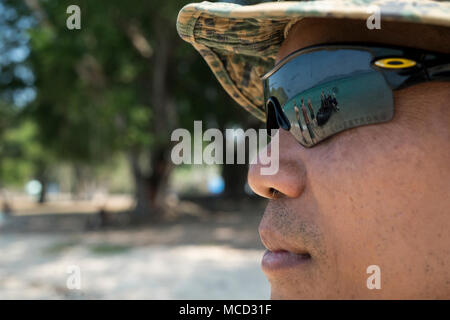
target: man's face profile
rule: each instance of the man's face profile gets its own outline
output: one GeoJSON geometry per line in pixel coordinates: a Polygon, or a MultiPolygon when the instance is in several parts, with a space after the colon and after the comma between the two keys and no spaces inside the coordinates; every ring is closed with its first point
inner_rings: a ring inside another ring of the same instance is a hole
{"type": "MultiPolygon", "coordinates": [[[[262,266],[271,286],[271,298],[278,299],[440,299],[450,297],[450,217],[448,209],[450,205],[450,83],[445,82],[424,83],[394,92],[395,110],[394,119],[385,123],[358,127],[341,132],[309,149],[304,148],[286,131],[280,130],[280,156],[279,171],[273,176],[260,176],[259,164],[250,165],[248,183],[256,193],[270,199],[259,227],[260,238],[269,251],[264,257],[262,266]],[[374,265],[380,267],[381,289],[368,289],[368,268],[374,265]]],[[[450,53],[450,33],[447,28],[389,22],[384,23],[381,30],[367,30],[364,21],[336,19],[304,19],[293,26],[278,52],[276,63],[298,49],[318,44],[352,42],[364,42],[407,46],[446,53],[450,53]],[[421,34],[421,42],[417,41],[416,34],[421,34]]]]}

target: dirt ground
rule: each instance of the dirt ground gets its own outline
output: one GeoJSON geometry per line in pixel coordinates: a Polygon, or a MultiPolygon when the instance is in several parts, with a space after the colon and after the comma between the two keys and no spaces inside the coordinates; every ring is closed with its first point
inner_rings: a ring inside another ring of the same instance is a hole
{"type": "Polygon", "coordinates": [[[60,203],[46,204],[47,208],[24,206],[10,217],[3,215],[0,220],[0,299],[268,299],[270,288],[260,268],[260,261],[264,250],[260,242],[257,229],[265,205],[264,201],[246,199],[238,203],[216,199],[200,198],[177,201],[166,220],[148,224],[135,225],[128,222],[128,213],[108,211],[106,219],[101,220],[95,206],[89,207],[88,203],[66,203],[63,211],[60,203]],[[67,282],[74,279],[73,266],[79,270],[81,289],[68,289],[67,282]]]}

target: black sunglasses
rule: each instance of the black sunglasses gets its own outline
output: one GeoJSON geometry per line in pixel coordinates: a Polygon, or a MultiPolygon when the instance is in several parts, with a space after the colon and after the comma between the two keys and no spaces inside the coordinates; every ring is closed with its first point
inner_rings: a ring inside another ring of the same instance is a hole
{"type": "Polygon", "coordinates": [[[266,124],[268,130],[281,128],[291,132],[299,143],[306,147],[311,147],[323,140],[341,131],[364,125],[385,122],[391,120],[394,114],[394,106],[393,91],[423,82],[432,81],[450,81],[450,55],[408,48],[347,44],[334,44],[308,47],[294,52],[281,61],[263,77],[266,124]]]}

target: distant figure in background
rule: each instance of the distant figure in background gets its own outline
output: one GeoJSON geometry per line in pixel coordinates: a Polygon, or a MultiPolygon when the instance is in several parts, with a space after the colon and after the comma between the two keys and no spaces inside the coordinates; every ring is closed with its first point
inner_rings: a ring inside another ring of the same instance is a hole
{"type": "Polygon", "coordinates": [[[333,97],[331,99],[331,103],[333,107],[333,108],[335,111],[339,111],[340,110],[338,106],[338,104],[335,93],[333,93],[333,97]]]}
{"type": "Polygon", "coordinates": [[[332,107],[331,103],[331,99],[330,95],[326,96],[322,90],[321,92],[321,106],[318,111],[316,118],[316,121],[318,126],[322,126],[328,122],[331,116],[333,108],[332,107]]]}
{"type": "Polygon", "coordinates": [[[300,119],[300,113],[295,101],[294,102],[294,109],[296,114],[296,118],[299,126],[302,137],[305,143],[307,143],[307,141],[304,135],[303,130],[302,124],[300,119]]]}
{"type": "Polygon", "coordinates": [[[5,215],[6,216],[11,216],[13,211],[12,210],[12,209],[8,202],[4,201],[2,205],[2,211],[5,215]]]}
{"type": "Polygon", "coordinates": [[[315,136],[313,131],[311,127],[310,121],[308,117],[306,108],[304,102],[303,98],[301,98],[302,108],[303,117],[304,117],[307,128],[312,141],[314,142],[315,136]]]}
{"type": "Polygon", "coordinates": [[[314,111],[312,107],[312,104],[310,99],[308,96],[308,101],[307,103],[309,111],[310,111],[311,119],[313,121],[315,120],[315,116],[314,111]]]}

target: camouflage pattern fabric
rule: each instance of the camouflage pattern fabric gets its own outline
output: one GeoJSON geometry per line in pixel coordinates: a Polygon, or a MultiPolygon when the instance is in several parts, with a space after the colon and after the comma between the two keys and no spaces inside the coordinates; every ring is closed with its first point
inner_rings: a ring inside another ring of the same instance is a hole
{"type": "Polygon", "coordinates": [[[260,77],[272,68],[279,48],[284,39],[286,25],[294,20],[306,17],[327,17],[361,19],[365,20],[374,12],[369,10],[370,6],[379,6],[382,20],[420,23],[450,27],[450,1],[424,0],[313,0],[311,1],[294,1],[266,2],[253,5],[241,5],[230,3],[212,3],[207,1],[189,4],[182,8],[177,18],[177,30],[182,39],[192,44],[204,58],[223,87],[236,102],[258,118],[264,121],[263,85],[260,77]]]}

